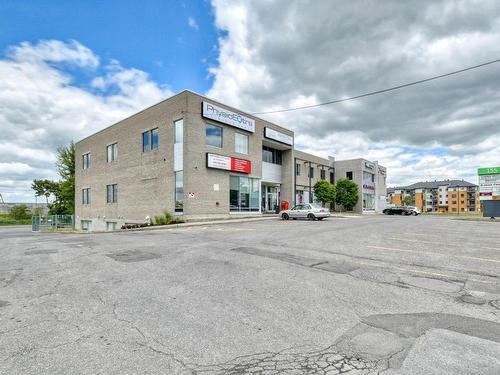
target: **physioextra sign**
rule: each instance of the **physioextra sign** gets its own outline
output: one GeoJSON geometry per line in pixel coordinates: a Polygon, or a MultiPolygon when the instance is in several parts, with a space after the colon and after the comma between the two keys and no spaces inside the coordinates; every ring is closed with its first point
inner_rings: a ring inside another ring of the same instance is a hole
{"type": "Polygon", "coordinates": [[[242,159],[210,153],[207,153],[207,167],[210,168],[226,170],[236,172],[249,174],[251,171],[251,160],[242,159]]]}
{"type": "Polygon", "coordinates": [[[233,112],[225,109],[216,105],[204,102],[202,104],[202,116],[206,118],[214,120],[231,126],[245,130],[251,132],[255,132],[255,121],[250,118],[233,112]]]}
{"type": "Polygon", "coordinates": [[[275,130],[268,127],[265,127],[264,132],[264,137],[270,139],[292,146],[293,146],[294,142],[294,141],[293,137],[284,133],[275,130]]]}
{"type": "Polygon", "coordinates": [[[481,201],[492,200],[500,200],[500,167],[493,167],[489,168],[478,168],[479,182],[479,193],[481,201]]]}

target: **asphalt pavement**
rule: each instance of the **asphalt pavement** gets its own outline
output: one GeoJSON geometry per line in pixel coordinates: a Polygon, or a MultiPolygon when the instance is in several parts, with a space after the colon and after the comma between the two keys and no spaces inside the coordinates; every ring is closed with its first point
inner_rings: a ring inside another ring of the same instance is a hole
{"type": "Polygon", "coordinates": [[[29,228],[0,227],[0,374],[378,374],[500,374],[500,223],[463,221],[442,217],[373,216],[333,218],[319,222],[270,220],[209,225],[149,231],[84,234],[33,234],[29,228]]]}

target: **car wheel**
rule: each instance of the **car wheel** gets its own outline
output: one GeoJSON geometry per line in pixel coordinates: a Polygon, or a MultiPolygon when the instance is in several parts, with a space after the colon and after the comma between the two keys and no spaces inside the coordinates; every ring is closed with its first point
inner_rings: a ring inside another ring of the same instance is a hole
{"type": "Polygon", "coordinates": [[[416,212],[412,212],[412,213],[413,216],[417,216],[419,214],[416,212]]]}
{"type": "Polygon", "coordinates": [[[297,218],[292,218],[293,220],[297,220],[297,218]]]}
{"type": "Polygon", "coordinates": [[[282,215],[282,219],[285,220],[289,220],[289,215],[285,213],[282,215]]]}
{"type": "Polygon", "coordinates": [[[320,221],[324,219],[325,218],[321,217],[319,218],[316,219],[320,221]]]}
{"type": "Polygon", "coordinates": [[[307,215],[307,219],[310,220],[314,220],[315,218],[315,216],[311,213],[307,215]]]}

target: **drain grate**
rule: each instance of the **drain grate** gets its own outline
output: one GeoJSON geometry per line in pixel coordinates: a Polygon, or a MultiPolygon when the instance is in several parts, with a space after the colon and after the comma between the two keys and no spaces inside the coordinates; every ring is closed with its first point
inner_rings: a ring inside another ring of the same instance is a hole
{"type": "Polygon", "coordinates": [[[155,253],[146,252],[137,250],[127,250],[129,251],[118,252],[114,253],[106,254],[106,256],[116,261],[128,263],[145,261],[148,260],[159,258],[162,256],[155,253]]]}

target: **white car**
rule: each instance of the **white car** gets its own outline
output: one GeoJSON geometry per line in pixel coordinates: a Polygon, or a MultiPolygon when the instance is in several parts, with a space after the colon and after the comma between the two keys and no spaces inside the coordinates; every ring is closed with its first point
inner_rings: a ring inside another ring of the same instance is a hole
{"type": "Polygon", "coordinates": [[[310,220],[322,220],[325,218],[330,216],[330,211],[326,208],[324,208],[317,204],[313,203],[307,203],[305,204],[299,204],[288,210],[281,211],[279,214],[283,220],[293,219],[294,220],[298,218],[304,218],[310,220]]]}
{"type": "Polygon", "coordinates": [[[406,210],[407,208],[411,213],[412,215],[416,216],[420,214],[421,214],[421,210],[416,207],[412,206],[406,206],[406,210]]]}

